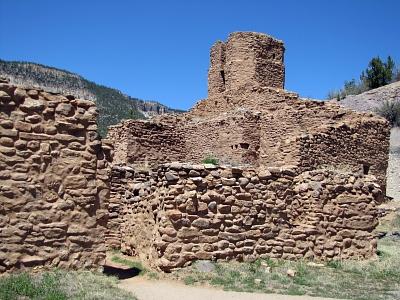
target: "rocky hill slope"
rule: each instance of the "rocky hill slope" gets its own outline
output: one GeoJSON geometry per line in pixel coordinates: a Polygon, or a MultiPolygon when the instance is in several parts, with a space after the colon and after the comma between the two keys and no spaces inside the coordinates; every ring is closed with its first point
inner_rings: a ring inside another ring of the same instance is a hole
{"type": "Polygon", "coordinates": [[[350,95],[339,101],[335,100],[330,100],[337,102],[341,105],[357,111],[373,111],[382,104],[383,101],[388,100],[400,100],[400,80],[391,84],[375,89],[367,91],[358,95],[350,95]]]}
{"type": "Polygon", "coordinates": [[[77,97],[96,101],[99,112],[98,122],[100,134],[104,136],[108,126],[118,123],[121,119],[129,119],[146,118],[155,115],[170,113],[179,113],[183,111],[172,109],[156,101],[147,101],[131,97],[122,93],[118,90],[104,86],[88,80],[77,74],[64,70],[29,62],[21,62],[0,60],[0,76],[5,77],[10,79],[11,83],[34,87],[65,94],[71,94],[77,97]]]}

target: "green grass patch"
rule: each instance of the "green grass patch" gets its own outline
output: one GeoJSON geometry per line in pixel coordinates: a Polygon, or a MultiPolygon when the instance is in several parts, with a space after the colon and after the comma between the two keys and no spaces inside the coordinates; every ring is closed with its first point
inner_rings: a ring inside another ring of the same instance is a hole
{"type": "Polygon", "coordinates": [[[124,299],[129,300],[137,299],[131,294],[117,288],[117,279],[113,277],[108,277],[104,275],[87,271],[68,272],[59,270],[32,274],[28,273],[22,273],[10,275],[6,275],[0,278],[0,299],[5,300],[25,299],[40,300],[59,300],[70,299],[85,300],[94,299],[105,300],[107,299],[120,300],[124,299]]]}
{"type": "Polygon", "coordinates": [[[0,299],[7,300],[15,299],[18,297],[26,297],[30,299],[45,299],[52,300],[61,299],[59,300],[67,299],[67,293],[62,290],[60,286],[61,274],[59,273],[45,273],[35,277],[26,273],[18,274],[0,278],[0,299]]]}
{"type": "Polygon", "coordinates": [[[202,163],[207,164],[219,165],[217,164],[219,163],[218,159],[212,156],[207,156],[206,158],[202,160],[202,163]]]}
{"type": "Polygon", "coordinates": [[[215,262],[215,271],[207,273],[200,272],[194,267],[189,267],[175,272],[174,276],[189,284],[210,284],[221,288],[225,290],[296,295],[306,295],[344,299],[393,300],[400,298],[400,240],[385,238],[377,243],[381,255],[374,259],[361,261],[339,260],[331,261],[322,266],[309,265],[307,261],[289,261],[278,259],[260,259],[252,263],[228,262],[215,262]],[[295,276],[291,277],[286,274],[290,268],[295,272],[295,276]]]}

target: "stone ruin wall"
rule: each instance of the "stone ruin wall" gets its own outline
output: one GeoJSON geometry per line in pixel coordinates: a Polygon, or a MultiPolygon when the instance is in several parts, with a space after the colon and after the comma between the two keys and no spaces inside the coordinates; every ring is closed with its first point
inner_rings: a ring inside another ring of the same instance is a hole
{"type": "Polygon", "coordinates": [[[210,66],[208,78],[209,82],[209,97],[216,96],[227,91],[236,90],[246,86],[266,86],[270,87],[283,88],[285,79],[284,52],[285,51],[283,42],[264,34],[259,34],[247,32],[235,32],[230,35],[226,43],[219,41],[212,46],[210,56],[210,66]]]}
{"type": "MultiPolygon", "coordinates": [[[[260,138],[257,165],[266,166],[296,165],[308,170],[322,166],[328,166],[340,168],[347,165],[347,171],[359,172],[366,165],[370,173],[376,176],[384,189],[386,185],[386,172],[388,159],[390,132],[388,124],[385,119],[370,113],[357,113],[331,103],[301,99],[296,95],[283,90],[268,88],[262,88],[252,91],[241,90],[230,94],[226,94],[217,100],[210,98],[199,102],[189,113],[190,117],[207,120],[212,118],[212,114],[227,115],[237,107],[259,114],[259,120],[256,128],[259,132],[260,138]]],[[[237,129],[231,128],[232,133],[237,129]]]]}
{"type": "Polygon", "coordinates": [[[199,163],[209,156],[217,158],[223,163],[235,165],[251,165],[256,167],[292,165],[301,167],[303,171],[323,167],[343,169],[354,172],[366,172],[376,176],[384,190],[386,183],[386,171],[387,167],[390,131],[385,120],[371,114],[353,112],[328,103],[296,99],[292,100],[284,99],[283,103],[274,102],[270,103],[259,95],[265,103],[251,109],[253,101],[246,103],[244,99],[254,99],[255,97],[243,96],[241,111],[231,107],[231,111],[214,116],[200,117],[190,112],[184,116],[172,118],[167,125],[160,121],[126,121],[120,125],[111,128],[109,137],[120,144],[128,144],[128,151],[116,149],[116,157],[128,156],[125,160],[120,159],[121,164],[146,161],[147,166],[162,162],[181,161],[199,163]]]}
{"type": "Polygon", "coordinates": [[[197,259],[253,259],[257,257],[306,258],[324,259],[372,257],[377,247],[371,231],[377,226],[376,204],[382,201],[385,184],[389,142],[389,127],[385,120],[372,114],[356,113],[331,103],[301,99],[297,94],[283,90],[284,75],[283,44],[264,35],[235,33],[225,43],[219,42],[212,47],[209,75],[209,98],[201,101],[189,112],[179,116],[164,116],[145,121],[126,121],[110,129],[109,138],[124,145],[117,165],[113,168],[110,221],[113,225],[108,237],[110,247],[120,248],[127,254],[140,256],[164,270],[184,266],[197,259]],[[194,166],[210,155],[231,167],[194,166]],[[186,162],[166,164],[175,161],[186,162]],[[268,80],[274,76],[276,81],[268,80]]]}
{"type": "Polygon", "coordinates": [[[105,235],[108,216],[109,178],[112,147],[106,140],[99,141],[96,122],[97,111],[93,102],[53,93],[11,85],[3,79],[0,83],[0,247],[0,273],[22,268],[38,266],[68,268],[99,268],[105,261],[105,235]]]}
{"type": "Polygon", "coordinates": [[[386,193],[386,173],[388,166],[388,155],[390,140],[390,130],[386,121],[380,118],[367,118],[363,120],[357,120],[347,123],[340,123],[334,126],[330,126],[326,128],[321,128],[320,132],[316,132],[306,135],[301,136],[300,140],[301,154],[301,160],[299,164],[303,170],[309,170],[320,167],[333,168],[355,173],[370,174],[375,176],[382,190],[386,193]]]}
{"type": "Polygon", "coordinates": [[[115,149],[114,164],[132,164],[148,167],[165,162],[182,161],[200,162],[209,157],[217,158],[221,162],[235,164],[257,165],[260,135],[259,126],[259,115],[248,112],[239,112],[227,117],[218,117],[207,120],[187,120],[183,121],[178,118],[168,124],[156,121],[129,120],[110,127],[108,137],[119,144],[115,149]]]}
{"type": "Polygon", "coordinates": [[[122,251],[130,255],[134,255],[165,271],[185,266],[196,260],[253,260],[260,257],[295,259],[301,258],[322,260],[352,258],[367,258],[375,255],[376,241],[372,232],[378,222],[376,204],[381,202],[383,194],[374,178],[368,175],[354,174],[323,169],[299,173],[290,167],[272,168],[262,171],[245,168],[218,167],[211,165],[192,165],[173,162],[150,170],[141,170],[124,166],[114,166],[113,173],[111,199],[118,198],[119,212],[115,222],[120,224],[119,236],[114,235],[114,245],[120,244],[122,251]]]}
{"type": "Polygon", "coordinates": [[[155,122],[139,120],[126,120],[117,125],[110,126],[107,137],[116,144],[113,164],[123,164],[127,163],[145,166],[150,166],[162,162],[184,159],[184,141],[180,128],[172,124],[161,122],[155,122]]]}

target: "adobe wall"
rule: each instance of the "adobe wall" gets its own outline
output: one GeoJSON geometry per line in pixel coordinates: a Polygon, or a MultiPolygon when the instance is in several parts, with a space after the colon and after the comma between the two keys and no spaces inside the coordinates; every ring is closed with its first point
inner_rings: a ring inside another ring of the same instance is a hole
{"type": "Polygon", "coordinates": [[[129,150],[116,149],[116,153],[123,153],[115,157],[128,155],[130,159],[120,160],[121,163],[141,162],[145,156],[149,164],[176,161],[198,163],[208,156],[215,157],[224,163],[236,165],[251,165],[255,167],[293,165],[298,166],[305,170],[328,166],[355,172],[364,172],[364,165],[368,173],[376,176],[383,189],[386,185],[386,175],[389,147],[389,126],[384,119],[369,113],[357,113],[331,103],[299,99],[296,95],[280,90],[267,88],[251,91],[242,90],[230,98],[224,97],[227,101],[216,101],[212,98],[202,101],[191,112],[179,117],[165,117],[151,121],[132,121],[121,123],[118,132],[122,133],[115,136],[113,128],[109,137],[121,145],[129,144],[129,150]],[[146,124],[151,130],[143,129],[142,124],[146,124]]]}
{"type": "Polygon", "coordinates": [[[112,155],[112,147],[106,140],[100,141],[97,132],[96,117],[98,113],[93,102],[34,89],[28,89],[18,86],[13,86],[2,80],[0,84],[0,272],[6,272],[21,268],[38,266],[68,268],[99,268],[103,264],[105,257],[105,235],[108,217],[109,175],[110,170],[108,164],[112,155]]]}
{"type": "Polygon", "coordinates": [[[179,121],[173,117],[165,122],[160,122],[148,120],[123,120],[120,124],[109,127],[108,133],[107,137],[114,142],[115,146],[114,164],[129,163],[139,165],[152,165],[164,162],[184,159],[185,156],[184,145],[184,139],[180,129],[177,125],[179,121]]]}
{"type": "Polygon", "coordinates": [[[390,130],[386,120],[379,118],[361,118],[347,122],[320,128],[319,132],[315,131],[310,134],[301,136],[300,141],[300,153],[301,157],[299,165],[305,170],[311,170],[322,166],[327,167],[344,170],[355,173],[371,174],[375,176],[382,190],[386,191],[386,171],[388,167],[388,155],[390,140],[390,130]]]}
{"type": "Polygon", "coordinates": [[[229,37],[226,43],[219,41],[211,48],[210,58],[209,79],[209,97],[215,96],[227,91],[236,90],[245,86],[263,86],[280,88],[284,87],[285,74],[284,59],[284,46],[283,42],[264,34],[251,32],[233,32],[229,37]]]}
{"type": "MultiPolygon", "coordinates": [[[[192,117],[206,120],[211,119],[213,114],[223,116],[227,116],[238,107],[253,112],[258,112],[259,116],[258,125],[253,128],[258,131],[260,136],[258,157],[256,166],[271,166],[294,165],[300,166],[305,170],[316,168],[329,165],[335,168],[342,168],[346,165],[348,171],[358,172],[368,165],[369,173],[375,175],[382,187],[386,187],[386,172],[388,161],[390,130],[388,123],[385,119],[370,113],[358,113],[327,102],[301,99],[296,95],[282,90],[270,88],[261,88],[253,90],[242,89],[219,98],[209,98],[198,103],[188,114],[192,117]]],[[[231,132],[235,131],[233,126],[231,132]]]]}
{"type": "Polygon", "coordinates": [[[241,110],[243,111],[233,111],[232,113],[206,119],[189,119],[184,123],[180,124],[185,146],[185,156],[183,161],[197,163],[202,162],[205,158],[210,157],[217,158],[220,163],[235,165],[258,165],[258,155],[260,139],[260,115],[249,111],[241,110]]]}
{"type": "Polygon", "coordinates": [[[136,255],[165,271],[184,266],[197,259],[218,260],[253,260],[259,257],[267,257],[291,259],[303,258],[326,260],[342,258],[367,258],[375,255],[376,241],[372,232],[378,223],[376,204],[382,200],[382,192],[373,177],[323,169],[300,173],[291,167],[269,168],[263,172],[250,169],[217,167],[212,165],[192,165],[173,162],[148,171],[138,171],[129,167],[116,167],[112,187],[120,199],[120,209],[119,220],[121,231],[120,240],[122,252],[132,255],[136,255]]]}
{"type": "Polygon", "coordinates": [[[209,157],[217,158],[221,163],[257,165],[260,135],[259,124],[260,115],[249,111],[236,111],[231,114],[205,119],[178,117],[171,116],[167,121],[155,119],[145,121],[139,120],[127,120],[109,128],[108,138],[114,141],[115,147],[114,164],[131,164],[150,167],[154,165],[175,161],[200,162],[209,157]]]}

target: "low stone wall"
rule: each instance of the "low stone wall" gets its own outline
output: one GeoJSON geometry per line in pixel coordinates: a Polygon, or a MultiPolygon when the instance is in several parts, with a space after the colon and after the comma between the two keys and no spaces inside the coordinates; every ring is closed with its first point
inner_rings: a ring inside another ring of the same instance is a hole
{"type": "Polygon", "coordinates": [[[374,177],[321,169],[298,174],[292,167],[270,168],[263,171],[248,169],[216,167],[212,165],[190,165],[178,163],[169,163],[149,171],[140,171],[127,167],[115,166],[113,170],[111,201],[117,203],[119,212],[115,221],[119,228],[114,228],[119,235],[113,239],[113,246],[120,244],[122,251],[131,255],[136,255],[165,271],[188,265],[193,261],[202,259],[213,260],[251,260],[261,257],[292,259],[306,258],[326,260],[338,258],[365,258],[375,255],[376,243],[372,231],[378,223],[376,203],[381,201],[382,193],[374,177]]]}
{"type": "Polygon", "coordinates": [[[38,266],[68,268],[98,268],[103,264],[105,257],[104,234],[106,230],[108,217],[109,175],[110,169],[108,165],[112,155],[112,147],[98,138],[96,121],[97,111],[93,102],[43,91],[14,86],[2,80],[0,86],[0,272],[10,271],[21,268],[38,266]]]}

